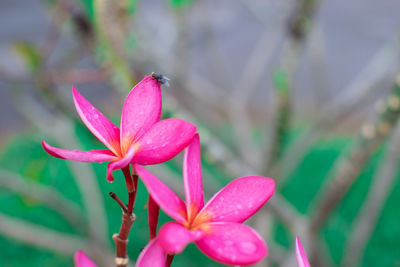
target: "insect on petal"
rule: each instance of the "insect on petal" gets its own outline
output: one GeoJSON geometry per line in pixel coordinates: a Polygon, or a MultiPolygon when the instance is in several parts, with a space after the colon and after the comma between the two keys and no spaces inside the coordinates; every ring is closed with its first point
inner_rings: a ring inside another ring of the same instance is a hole
{"type": "Polygon", "coordinates": [[[156,122],[160,120],[161,112],[161,89],[160,84],[157,80],[150,76],[147,76],[133,88],[126,98],[123,108],[121,118],[121,148],[123,152],[126,152],[131,145],[133,141],[138,139],[152,127],[156,122]]]}

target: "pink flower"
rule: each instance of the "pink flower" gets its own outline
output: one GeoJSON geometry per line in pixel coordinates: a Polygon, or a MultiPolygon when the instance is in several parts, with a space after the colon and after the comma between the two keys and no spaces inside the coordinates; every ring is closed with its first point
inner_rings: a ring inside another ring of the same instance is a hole
{"type": "Polygon", "coordinates": [[[85,162],[96,162],[111,161],[107,167],[107,180],[111,182],[113,181],[112,171],[125,168],[131,163],[146,165],[151,164],[157,164],[169,160],[177,154],[185,147],[189,144],[196,131],[196,127],[191,123],[178,119],[173,118],[160,121],[161,107],[161,89],[160,84],[156,79],[151,76],[147,76],[131,90],[125,101],[122,112],[120,129],[109,120],[93,106],[73,87],[72,93],[76,109],[82,120],[89,129],[108,149],[87,151],[67,150],[56,148],[49,145],[43,141],[42,144],[45,150],[51,155],[59,158],[85,162]]]}
{"type": "Polygon", "coordinates": [[[78,250],[74,255],[74,263],[75,267],[97,267],[97,266],[82,250],[78,250]]]}
{"type": "Polygon", "coordinates": [[[166,257],[165,253],[159,244],[157,239],[153,239],[144,249],[139,256],[136,262],[136,267],[165,267],[167,266],[166,261],[166,257]]]}
{"type": "Polygon", "coordinates": [[[158,244],[167,254],[175,254],[181,252],[189,242],[195,242],[199,249],[204,253],[215,260],[229,265],[244,265],[253,264],[259,261],[267,255],[268,251],[265,242],[251,227],[241,224],[260,209],[274,193],[274,180],[265,177],[255,176],[242,177],[233,181],[217,193],[208,203],[204,205],[200,158],[200,145],[199,136],[196,134],[192,142],[185,151],[183,167],[183,178],[185,191],[186,203],[184,202],[161,181],[141,166],[135,166],[137,172],[146,186],[153,199],[170,217],[174,218],[177,222],[170,222],[161,227],[157,238],[151,242],[158,244]]]}
{"type": "Polygon", "coordinates": [[[297,262],[299,267],[310,267],[310,265],[305,252],[301,243],[298,237],[297,236],[295,241],[296,249],[296,256],[297,262]]]}

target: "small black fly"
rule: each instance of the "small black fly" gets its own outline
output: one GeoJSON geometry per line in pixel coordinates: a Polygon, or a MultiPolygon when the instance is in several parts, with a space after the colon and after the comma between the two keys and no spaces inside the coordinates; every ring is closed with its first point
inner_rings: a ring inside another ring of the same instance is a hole
{"type": "Polygon", "coordinates": [[[165,85],[169,87],[169,80],[171,80],[167,77],[159,73],[153,72],[149,75],[155,79],[161,84],[165,85]]]}

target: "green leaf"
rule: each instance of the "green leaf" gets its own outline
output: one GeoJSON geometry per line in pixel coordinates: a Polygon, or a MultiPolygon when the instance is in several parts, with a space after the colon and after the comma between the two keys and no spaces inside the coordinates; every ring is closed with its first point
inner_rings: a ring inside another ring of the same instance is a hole
{"type": "Polygon", "coordinates": [[[175,9],[178,9],[189,6],[190,5],[193,3],[193,0],[170,0],[170,2],[171,6],[175,9]]]}
{"type": "Polygon", "coordinates": [[[273,78],[274,88],[280,93],[286,94],[289,90],[289,85],[288,78],[286,72],[282,70],[278,70],[273,74],[273,78]]]}
{"type": "Polygon", "coordinates": [[[26,42],[15,42],[12,47],[15,52],[20,56],[25,63],[29,71],[35,73],[39,71],[42,67],[43,63],[43,60],[42,55],[39,49],[33,44],[26,42]]]}

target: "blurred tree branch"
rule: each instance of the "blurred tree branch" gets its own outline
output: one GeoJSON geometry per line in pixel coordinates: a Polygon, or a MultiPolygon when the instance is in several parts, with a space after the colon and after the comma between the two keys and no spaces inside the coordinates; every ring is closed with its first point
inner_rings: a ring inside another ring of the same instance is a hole
{"type": "Polygon", "coordinates": [[[361,134],[357,140],[350,154],[342,157],[335,163],[329,177],[333,177],[327,180],[325,186],[322,188],[316,201],[317,205],[316,210],[311,220],[309,230],[311,234],[313,248],[311,252],[311,260],[316,266],[320,266],[319,256],[316,252],[318,245],[316,239],[318,232],[329,216],[358,177],[361,170],[365,165],[367,161],[376,150],[380,147],[382,143],[392,132],[400,116],[400,73],[392,91],[385,101],[385,105],[379,115],[379,117],[375,123],[368,123],[364,124],[361,134]]]}
{"type": "Polygon", "coordinates": [[[352,226],[352,230],[348,239],[343,260],[343,266],[358,266],[369,239],[372,235],[375,228],[378,222],[379,217],[398,177],[397,174],[400,157],[400,125],[397,125],[392,137],[388,144],[385,156],[381,159],[381,163],[376,173],[370,186],[370,189],[361,209],[352,226]]]}
{"type": "Polygon", "coordinates": [[[49,186],[43,185],[24,178],[17,174],[6,170],[0,169],[0,187],[17,194],[23,195],[35,200],[61,214],[73,225],[79,230],[84,232],[88,230],[85,227],[86,223],[82,217],[83,213],[77,204],[74,203],[49,186]]]}

